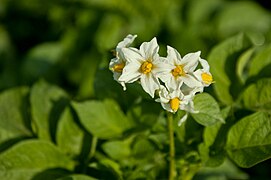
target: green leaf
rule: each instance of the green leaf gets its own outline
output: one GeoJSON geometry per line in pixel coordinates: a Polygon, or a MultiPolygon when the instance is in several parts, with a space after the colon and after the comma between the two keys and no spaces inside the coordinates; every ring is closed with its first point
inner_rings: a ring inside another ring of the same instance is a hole
{"type": "Polygon", "coordinates": [[[231,179],[246,180],[249,178],[247,174],[238,169],[235,164],[234,164],[229,160],[227,158],[225,162],[218,167],[213,168],[215,167],[209,168],[211,167],[205,167],[199,170],[195,176],[194,175],[193,180],[226,180],[231,179]]]}
{"type": "Polygon", "coordinates": [[[271,45],[270,45],[261,49],[251,61],[250,67],[248,72],[250,77],[256,76],[257,77],[271,77],[270,69],[271,65],[271,45]]]}
{"type": "Polygon", "coordinates": [[[252,84],[246,89],[244,91],[242,95],[242,100],[245,107],[252,110],[256,110],[267,111],[271,112],[271,90],[270,92],[271,86],[271,78],[267,78],[269,79],[261,79],[256,82],[257,83],[252,84]]]}
{"type": "Polygon", "coordinates": [[[227,119],[227,123],[223,124],[224,123],[218,122],[212,126],[205,127],[203,133],[203,142],[199,145],[198,149],[201,156],[201,160],[204,166],[207,167],[216,167],[220,165],[224,162],[226,155],[226,153],[224,149],[226,143],[227,133],[232,124],[231,123],[230,118],[226,117],[230,116],[228,115],[231,110],[231,109],[230,105],[221,110],[222,118],[227,119]]]}
{"type": "Polygon", "coordinates": [[[38,137],[41,139],[51,140],[51,137],[54,137],[56,126],[57,121],[62,111],[67,103],[67,95],[63,90],[58,87],[49,84],[44,81],[41,80],[36,83],[32,88],[30,97],[31,105],[31,112],[33,119],[34,125],[36,129],[38,137]]]}
{"type": "Polygon", "coordinates": [[[271,23],[270,18],[270,14],[266,11],[258,4],[256,2],[250,1],[234,1],[236,2],[229,3],[221,10],[217,17],[218,21],[217,28],[218,26],[218,32],[221,36],[226,37],[235,34],[239,32],[255,32],[264,33],[268,31],[270,27],[271,23]]]}
{"type": "Polygon", "coordinates": [[[70,108],[66,107],[60,118],[56,134],[56,140],[57,144],[64,153],[74,156],[79,155],[82,147],[83,141],[84,133],[79,127],[77,123],[76,123],[70,108]]]}
{"type": "Polygon", "coordinates": [[[124,24],[125,25],[123,20],[120,16],[112,14],[108,14],[104,16],[104,17],[98,28],[98,30],[96,34],[95,39],[96,42],[98,47],[103,50],[107,49],[107,50],[113,47],[115,47],[120,40],[120,34],[123,33],[119,30],[123,28],[124,24]],[[110,31],[107,30],[110,28],[110,31]]]}
{"type": "Polygon", "coordinates": [[[223,163],[225,157],[225,153],[223,149],[224,146],[223,139],[226,136],[221,132],[225,132],[221,129],[222,123],[218,123],[214,125],[213,126],[205,127],[203,135],[203,144],[202,142],[199,146],[199,150],[204,166],[210,167],[214,167],[218,166],[223,163]]]}
{"type": "Polygon", "coordinates": [[[251,42],[249,41],[247,37],[242,34],[240,34],[231,38],[230,38],[213,48],[207,59],[209,63],[211,68],[211,72],[213,76],[215,83],[213,84],[215,92],[219,100],[223,103],[230,106],[233,102],[233,98],[238,96],[238,92],[240,91],[240,85],[238,81],[237,82],[238,77],[235,73],[234,69],[236,69],[236,62],[237,58],[242,52],[246,50],[251,46],[251,42]]]}
{"type": "MultiPolygon", "coordinates": [[[[121,168],[120,164],[119,164],[112,160],[108,158],[106,159],[102,159],[98,162],[100,162],[102,166],[106,167],[107,172],[108,170],[112,173],[115,173],[113,174],[115,175],[112,177],[111,175],[110,180],[111,178],[113,179],[118,179],[122,180],[122,177],[121,179],[123,172],[122,173],[121,168]],[[113,177],[116,177],[114,178],[113,177]]],[[[104,174],[105,177],[111,174],[107,173],[106,174],[105,176],[104,174]]],[[[101,178],[104,179],[108,179],[108,177],[106,178],[101,178]]]]}
{"type": "Polygon", "coordinates": [[[194,99],[195,109],[199,113],[193,113],[192,116],[197,122],[205,126],[209,126],[214,124],[217,122],[224,122],[224,120],[221,114],[220,109],[215,99],[210,95],[206,93],[202,93],[197,95],[196,95],[194,99]]]}
{"type": "Polygon", "coordinates": [[[60,43],[43,43],[45,44],[40,44],[30,50],[30,51],[27,55],[25,60],[23,66],[22,65],[24,75],[27,79],[31,80],[46,75],[50,75],[48,76],[56,75],[53,73],[53,68],[61,58],[63,54],[63,48],[60,43]]]}
{"type": "Polygon", "coordinates": [[[29,105],[28,104],[27,98],[29,91],[30,90],[26,87],[17,87],[19,88],[10,89],[5,91],[0,94],[0,143],[9,139],[21,136],[31,136],[31,134],[28,110],[29,105]]]}
{"type": "Polygon", "coordinates": [[[61,153],[59,149],[52,144],[48,142],[37,140],[27,140],[29,141],[24,141],[15,145],[11,148],[1,154],[0,155],[0,179],[24,180],[28,180],[32,178],[37,174],[47,169],[56,168],[64,168],[70,170],[74,167],[74,162],[61,153]]]}
{"type": "Polygon", "coordinates": [[[97,180],[97,179],[92,177],[81,174],[75,174],[73,175],[72,175],[65,177],[57,179],[58,180],[97,180]]]}
{"type": "Polygon", "coordinates": [[[155,151],[155,147],[154,144],[149,141],[149,140],[143,138],[145,137],[140,137],[139,139],[134,142],[132,148],[132,152],[135,157],[144,159],[144,158],[148,159],[153,157],[151,156],[153,155],[155,151]],[[142,148],[143,147],[145,148],[142,148]]]}
{"type": "Polygon", "coordinates": [[[117,160],[121,160],[126,158],[131,155],[131,145],[132,139],[130,138],[125,140],[119,141],[120,140],[113,141],[109,141],[105,142],[102,146],[102,148],[106,154],[108,154],[112,159],[117,160]]]}
{"type": "Polygon", "coordinates": [[[91,101],[87,101],[79,103],[77,102],[73,102],[72,104],[76,111],[82,124],[90,133],[99,138],[104,139],[108,139],[116,137],[119,137],[123,132],[127,130],[133,125],[131,121],[128,120],[121,110],[117,103],[112,100],[108,100],[100,101],[93,100],[91,101]]]}
{"type": "Polygon", "coordinates": [[[232,127],[229,132],[226,146],[227,152],[231,159],[237,164],[241,167],[249,168],[253,166],[258,163],[270,158],[271,156],[271,119],[270,114],[263,112],[258,112],[251,115],[245,117],[238,122],[234,125],[232,127]]]}
{"type": "Polygon", "coordinates": [[[248,64],[251,59],[252,56],[255,51],[255,49],[253,48],[251,48],[246,51],[238,58],[237,63],[237,70],[236,68],[237,74],[239,78],[242,83],[243,84],[244,84],[248,77],[248,72],[246,72],[247,70],[248,64]]]}

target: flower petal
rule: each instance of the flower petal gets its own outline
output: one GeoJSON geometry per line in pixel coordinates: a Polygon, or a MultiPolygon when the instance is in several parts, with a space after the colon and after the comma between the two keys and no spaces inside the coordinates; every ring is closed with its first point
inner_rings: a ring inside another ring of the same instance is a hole
{"type": "Polygon", "coordinates": [[[167,81],[165,81],[166,86],[170,91],[179,89],[180,85],[181,87],[182,81],[178,81],[178,79],[177,79],[173,76],[171,74],[167,81]]]}
{"type": "Polygon", "coordinates": [[[140,47],[140,50],[139,50],[142,55],[145,59],[145,60],[149,59],[153,59],[153,58],[157,53],[158,55],[159,47],[160,46],[158,46],[156,38],[155,37],[149,42],[143,42],[140,47]]]}
{"type": "Polygon", "coordinates": [[[194,88],[192,87],[197,87],[202,85],[201,82],[197,81],[192,75],[188,74],[184,75],[186,76],[182,76],[182,79],[184,83],[185,84],[189,87],[194,88]]]}
{"type": "Polygon", "coordinates": [[[178,51],[174,48],[170,46],[167,46],[167,58],[170,64],[175,65],[173,66],[178,65],[180,65],[181,61],[182,57],[181,59],[181,56],[178,51]]]}
{"type": "Polygon", "coordinates": [[[178,125],[179,126],[180,126],[186,121],[188,117],[188,113],[187,113],[179,120],[178,125]]]}
{"type": "Polygon", "coordinates": [[[141,74],[139,71],[140,65],[141,64],[135,63],[127,63],[122,72],[122,74],[119,78],[118,80],[122,82],[129,83],[131,83],[139,79],[139,78],[141,74]]]}
{"type": "Polygon", "coordinates": [[[121,48],[128,47],[132,44],[134,40],[137,36],[138,35],[132,35],[130,34],[126,36],[123,41],[119,42],[116,48],[117,50],[121,48]]]}
{"type": "Polygon", "coordinates": [[[141,83],[142,86],[145,91],[153,98],[154,98],[155,89],[156,90],[160,88],[160,86],[159,81],[154,77],[152,73],[148,73],[150,74],[142,74],[140,79],[141,83]]]}
{"type": "Polygon", "coordinates": [[[200,58],[200,54],[201,52],[199,51],[195,53],[190,53],[184,56],[182,60],[182,64],[183,63],[185,64],[184,68],[185,72],[193,72],[197,66],[198,64],[198,62],[200,58]]]}
{"type": "Polygon", "coordinates": [[[209,66],[208,62],[205,60],[200,58],[199,61],[201,64],[203,68],[203,69],[205,72],[209,72],[210,67],[209,66]]]}
{"type": "Polygon", "coordinates": [[[162,107],[166,110],[172,113],[174,112],[171,108],[169,103],[161,103],[162,107]]]}
{"type": "Polygon", "coordinates": [[[139,51],[139,50],[135,48],[131,48],[131,47],[129,48],[122,48],[121,51],[123,54],[123,55],[127,61],[128,62],[132,62],[140,64],[145,61],[145,60],[144,56],[143,58],[139,51]]]}
{"type": "Polygon", "coordinates": [[[171,70],[174,69],[175,66],[172,65],[164,62],[159,61],[161,62],[157,62],[153,64],[154,66],[153,70],[152,71],[153,73],[157,75],[160,74],[166,74],[171,75],[171,70]]]}

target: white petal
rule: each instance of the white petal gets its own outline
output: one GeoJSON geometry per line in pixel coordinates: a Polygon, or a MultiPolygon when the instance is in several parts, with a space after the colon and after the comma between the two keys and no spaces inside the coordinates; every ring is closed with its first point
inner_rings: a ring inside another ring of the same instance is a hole
{"type": "Polygon", "coordinates": [[[179,126],[180,126],[186,121],[188,117],[188,113],[187,113],[179,120],[178,125],[179,126]]]}
{"type": "Polygon", "coordinates": [[[150,73],[148,74],[142,74],[140,79],[141,83],[142,86],[145,91],[153,98],[154,98],[154,96],[155,90],[160,88],[160,85],[157,79],[150,73]]]}
{"type": "Polygon", "coordinates": [[[158,46],[156,38],[155,37],[149,42],[143,42],[140,47],[140,50],[139,50],[142,55],[144,58],[149,59],[149,58],[151,59],[156,55],[154,54],[158,54],[159,46],[158,46]]]}
{"type": "Polygon", "coordinates": [[[171,74],[172,68],[173,70],[175,66],[169,64],[164,62],[158,62],[154,64],[153,63],[154,67],[152,71],[153,73],[158,75],[159,74],[171,74]]]}
{"type": "Polygon", "coordinates": [[[117,49],[130,46],[134,40],[137,36],[138,35],[130,35],[130,34],[126,36],[123,41],[119,42],[116,48],[117,49]]]}
{"type": "Polygon", "coordinates": [[[122,72],[122,74],[119,78],[118,80],[122,82],[129,83],[131,83],[139,79],[139,78],[141,74],[139,71],[140,65],[139,63],[139,65],[136,63],[127,63],[122,72]]]}
{"type": "Polygon", "coordinates": [[[201,82],[202,82],[202,79],[201,74],[204,73],[203,69],[199,69],[197,70],[193,73],[197,80],[201,82]]]}
{"type": "Polygon", "coordinates": [[[174,76],[170,75],[169,76],[169,77],[167,81],[165,81],[165,83],[168,89],[173,90],[178,89],[180,86],[181,82],[177,80],[174,76]]]}
{"type": "Polygon", "coordinates": [[[167,46],[167,57],[170,64],[175,65],[179,65],[181,62],[181,56],[178,51],[170,46],[167,46]]]}
{"type": "Polygon", "coordinates": [[[185,84],[189,87],[194,88],[192,87],[197,87],[202,85],[201,82],[197,81],[194,77],[188,74],[184,75],[186,76],[182,76],[182,79],[184,83],[185,84]]]}
{"type": "Polygon", "coordinates": [[[122,85],[124,92],[126,90],[126,86],[124,82],[120,82],[120,84],[122,85]]]}
{"type": "Polygon", "coordinates": [[[161,85],[159,90],[159,94],[160,100],[162,103],[168,103],[170,100],[169,93],[167,89],[162,85],[161,85]]]}
{"type": "Polygon", "coordinates": [[[114,80],[119,81],[119,79],[122,73],[117,72],[113,71],[113,76],[114,80]]]}
{"type": "Polygon", "coordinates": [[[171,108],[169,103],[161,103],[162,107],[166,110],[172,113],[174,112],[171,108]]]}
{"type": "Polygon", "coordinates": [[[109,69],[112,70],[115,65],[118,64],[122,63],[122,61],[118,58],[113,58],[112,60],[111,58],[109,65],[109,69]]]}
{"type": "Polygon", "coordinates": [[[199,61],[201,64],[203,68],[203,69],[205,72],[209,72],[210,67],[209,66],[208,62],[205,60],[200,58],[199,61]]]}
{"type": "Polygon", "coordinates": [[[184,68],[185,72],[193,72],[197,66],[200,58],[200,54],[201,52],[199,51],[195,53],[190,53],[184,56],[182,60],[182,63],[185,64],[184,68]]]}
{"type": "Polygon", "coordinates": [[[129,48],[122,48],[121,50],[125,58],[128,62],[132,62],[140,64],[145,61],[145,60],[144,56],[143,58],[139,51],[139,50],[135,48],[131,48],[131,47],[129,48]]]}
{"type": "Polygon", "coordinates": [[[170,97],[171,99],[177,97],[181,100],[185,97],[184,96],[181,91],[180,89],[176,89],[172,91],[171,90],[170,97]]]}

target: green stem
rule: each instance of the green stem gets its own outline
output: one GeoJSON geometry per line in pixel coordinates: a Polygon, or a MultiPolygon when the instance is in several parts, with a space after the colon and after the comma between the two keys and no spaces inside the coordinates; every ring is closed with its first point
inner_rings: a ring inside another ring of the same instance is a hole
{"type": "Polygon", "coordinates": [[[91,147],[89,155],[89,159],[90,159],[94,156],[96,149],[98,138],[94,136],[92,138],[91,147]]]}
{"type": "Polygon", "coordinates": [[[175,153],[174,136],[173,119],[173,114],[169,112],[168,113],[167,115],[168,119],[168,123],[169,139],[169,149],[170,147],[169,154],[169,158],[170,162],[169,167],[169,180],[174,180],[176,175],[175,160],[175,153]]]}

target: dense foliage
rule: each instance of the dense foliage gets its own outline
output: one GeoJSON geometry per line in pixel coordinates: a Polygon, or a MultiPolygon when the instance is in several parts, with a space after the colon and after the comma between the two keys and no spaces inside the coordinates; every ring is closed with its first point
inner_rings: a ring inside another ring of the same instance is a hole
{"type": "Polygon", "coordinates": [[[142,42],[151,40],[154,36],[159,37],[160,54],[166,56],[166,45],[172,45],[183,55],[189,52],[201,51],[201,56],[209,62],[214,82],[204,93],[197,95],[194,100],[195,107],[200,113],[190,115],[187,120],[180,128],[176,125],[185,112],[179,111],[174,115],[174,121],[177,179],[247,179],[255,177],[268,180],[269,167],[265,163],[271,156],[271,13],[255,1],[199,0],[144,0],[140,1],[128,0],[73,0],[59,1],[49,0],[45,1],[27,0],[0,0],[0,6],[0,179],[16,180],[69,179],[78,180],[101,179],[167,179],[169,162],[169,143],[166,114],[159,104],[149,97],[138,84],[128,84],[126,91],[114,80],[108,66],[110,59],[114,57],[111,51],[127,34],[138,34],[134,43],[138,45],[142,42]],[[254,168],[262,164],[261,171],[254,168]]]}

